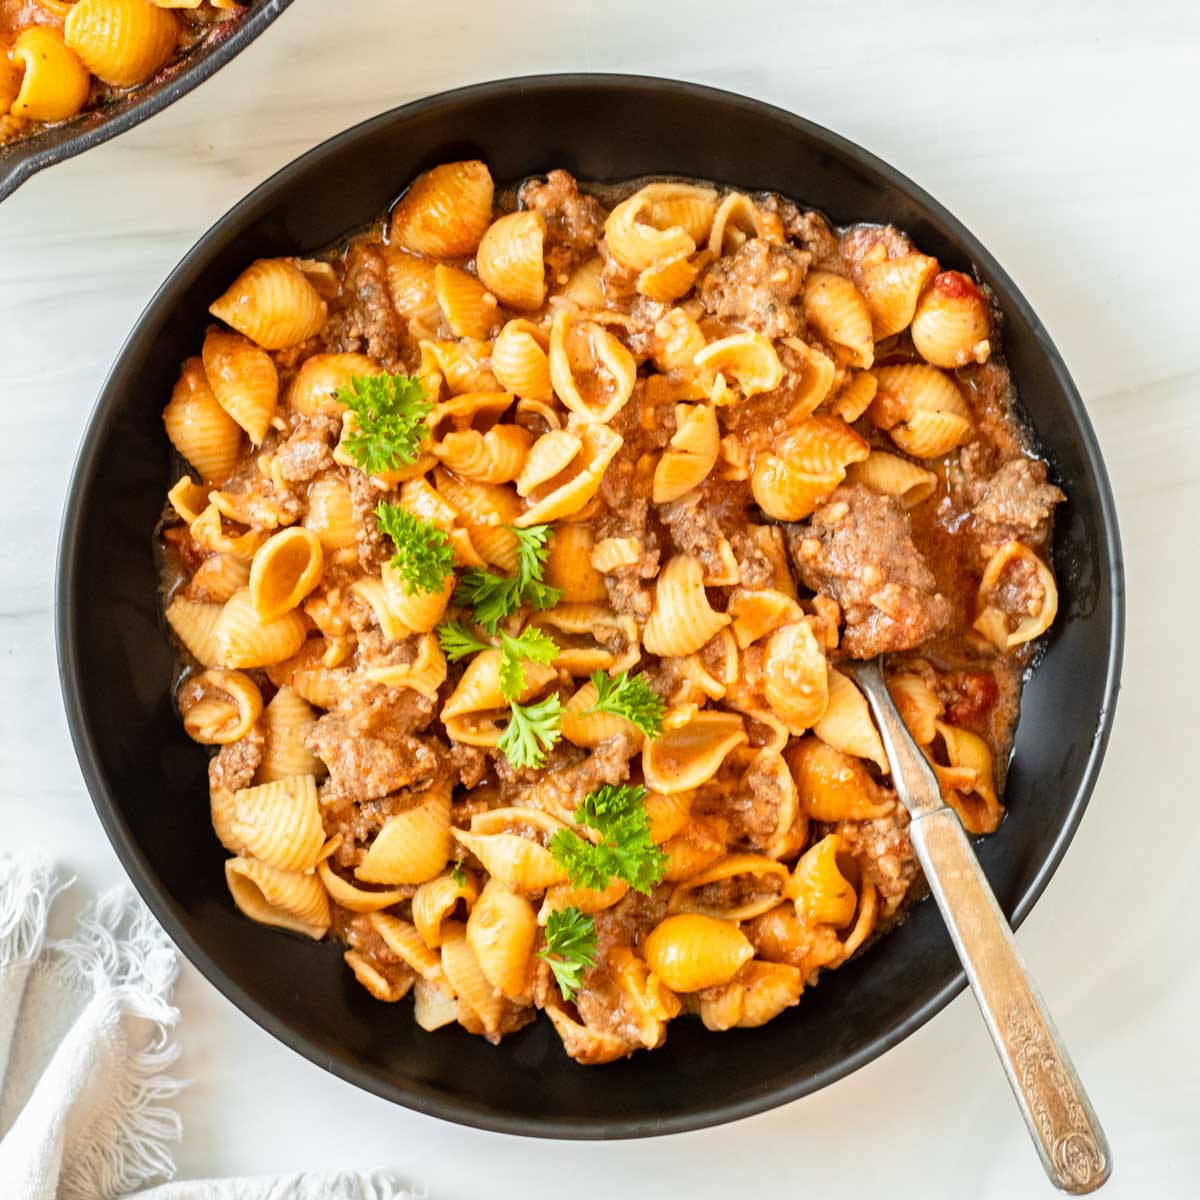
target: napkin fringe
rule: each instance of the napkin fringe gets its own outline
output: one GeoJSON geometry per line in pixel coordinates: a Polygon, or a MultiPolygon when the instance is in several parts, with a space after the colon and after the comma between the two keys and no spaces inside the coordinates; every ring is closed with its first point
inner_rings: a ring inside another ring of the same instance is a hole
{"type": "Polygon", "coordinates": [[[49,970],[62,986],[114,993],[124,1012],[152,1023],[147,1049],[126,1058],[123,1077],[111,1081],[105,1106],[86,1145],[73,1155],[60,1180],[63,1197],[91,1195],[117,1196],[134,1190],[153,1179],[173,1177],[175,1168],[170,1143],[181,1140],[180,1116],[166,1104],[187,1085],[166,1072],[181,1052],[170,1036],[179,1014],[168,999],[179,969],[175,950],[152,916],[127,887],[105,893],[79,916],[75,936],[48,945],[49,970]]]}
{"type": "Polygon", "coordinates": [[[53,901],[72,881],[61,876],[57,869],[47,860],[0,858],[0,967],[34,959],[41,951],[44,942],[49,910],[53,901]]]}

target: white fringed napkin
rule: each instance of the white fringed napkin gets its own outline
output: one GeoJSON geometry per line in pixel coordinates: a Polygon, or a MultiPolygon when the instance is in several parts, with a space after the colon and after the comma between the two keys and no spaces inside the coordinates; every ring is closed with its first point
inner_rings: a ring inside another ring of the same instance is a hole
{"type": "Polygon", "coordinates": [[[166,1104],[184,1085],[167,1072],[179,1053],[171,1037],[180,1013],[169,1003],[178,968],[176,950],[153,918],[127,887],[109,893],[84,910],[70,939],[46,942],[46,925],[52,901],[68,884],[47,864],[0,858],[0,1195],[6,1200],[334,1200],[410,1200],[415,1195],[387,1173],[346,1173],[170,1183],[131,1195],[136,1190],[175,1174],[169,1143],[181,1137],[180,1117],[166,1104]]]}

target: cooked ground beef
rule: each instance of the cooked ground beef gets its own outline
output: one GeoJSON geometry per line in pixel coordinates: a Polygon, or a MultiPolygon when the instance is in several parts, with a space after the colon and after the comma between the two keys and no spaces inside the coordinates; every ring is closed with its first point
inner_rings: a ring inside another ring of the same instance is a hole
{"type": "Polygon", "coordinates": [[[458,775],[459,782],[463,787],[471,789],[477,786],[483,777],[487,763],[487,757],[480,748],[452,742],[450,753],[450,761],[458,775]]]}
{"type": "Polygon", "coordinates": [[[433,777],[445,749],[434,740],[417,738],[385,727],[377,728],[371,735],[355,731],[353,719],[341,713],[331,712],[318,719],[304,735],[304,744],[325,763],[331,775],[322,788],[322,798],[326,803],[360,802],[379,798],[433,777]]]}
{"type": "MultiPolygon", "coordinates": [[[[519,803],[539,808],[565,821],[571,821],[578,805],[593,791],[605,784],[615,785],[629,779],[629,762],[640,749],[640,743],[628,734],[623,732],[602,741],[590,755],[571,764],[556,767],[549,762],[545,771],[536,773],[531,779],[516,779],[512,785],[502,779],[501,794],[506,804],[519,803]]],[[[505,761],[501,755],[496,762],[497,775],[501,774],[501,762],[505,761]]]]}
{"type": "Polygon", "coordinates": [[[366,353],[391,370],[398,365],[402,322],[392,304],[387,282],[386,262],[380,248],[363,241],[354,241],[347,255],[341,291],[331,306],[331,313],[321,336],[326,346],[333,351],[366,353]]]}
{"type": "Polygon", "coordinates": [[[296,414],[291,415],[291,427],[286,438],[280,443],[275,453],[275,462],[283,479],[293,483],[305,483],[310,481],[321,471],[333,465],[332,450],[341,433],[341,418],[336,415],[319,413],[311,416],[296,414]]]}
{"type": "Polygon", "coordinates": [[[807,587],[833,597],[841,606],[845,624],[841,647],[852,658],[862,658],[913,648],[940,631],[951,616],[948,601],[936,591],[934,577],[913,542],[909,522],[899,501],[857,485],[842,485],[813,514],[808,524],[788,528],[788,546],[799,576],[807,587]]]}
{"type": "Polygon", "coordinates": [[[519,197],[522,207],[540,213],[546,221],[545,260],[552,280],[566,274],[593,249],[603,232],[605,219],[604,210],[595,198],[580,193],[574,178],[564,170],[551,170],[544,183],[531,179],[520,188],[519,197]]]}
{"type": "Polygon", "coordinates": [[[1043,543],[1048,535],[1054,507],[1066,499],[1062,490],[1047,482],[1047,468],[1044,462],[1019,456],[1005,463],[982,487],[982,492],[971,513],[977,536],[981,544],[994,546],[1013,539],[1032,545],[1043,543]]]}
{"type": "Polygon", "coordinates": [[[248,734],[234,742],[222,745],[218,753],[209,763],[209,781],[211,790],[237,791],[250,786],[263,757],[265,741],[262,731],[257,725],[248,734]]]}
{"type": "Polygon", "coordinates": [[[388,495],[375,486],[365,474],[353,468],[348,473],[348,478],[354,515],[359,561],[363,569],[369,573],[377,573],[383,564],[391,558],[393,553],[390,543],[379,527],[374,513],[380,500],[389,499],[388,495]]]}
{"type": "Polygon", "coordinates": [[[856,271],[865,255],[877,245],[881,245],[886,249],[888,259],[902,257],[915,251],[913,243],[903,232],[890,225],[859,224],[851,227],[844,232],[840,240],[840,254],[843,261],[852,273],[856,271]]]}
{"type": "Polygon", "coordinates": [[[699,297],[707,311],[722,321],[755,329],[771,339],[798,334],[803,324],[798,300],[811,259],[810,255],[789,245],[776,245],[755,237],[745,243],[732,255],[721,258],[709,268],[700,283],[699,297]]]}
{"type": "Polygon", "coordinates": [[[861,869],[877,888],[880,904],[880,920],[885,921],[897,912],[920,873],[920,867],[908,833],[909,817],[905,809],[898,804],[892,814],[873,820],[860,822],[846,821],[837,823],[833,831],[842,837],[861,869]]]}

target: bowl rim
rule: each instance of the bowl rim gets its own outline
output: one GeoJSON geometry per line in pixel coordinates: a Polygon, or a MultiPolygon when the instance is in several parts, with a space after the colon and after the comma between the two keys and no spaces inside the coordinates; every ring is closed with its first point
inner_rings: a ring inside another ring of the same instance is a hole
{"type": "Polygon", "coordinates": [[[78,155],[128,131],[161,111],[199,86],[240,52],[282,14],[293,0],[265,0],[260,6],[243,14],[231,31],[192,62],[185,52],[174,77],[115,112],[109,113],[103,108],[84,110],[69,121],[81,121],[78,130],[48,141],[42,134],[58,131],[63,126],[57,123],[0,147],[0,201],[4,200],[39,171],[78,155]]]}
{"type": "Polygon", "coordinates": [[[269,1033],[314,1064],[371,1093],[424,1114],[471,1127],[508,1134],[551,1138],[610,1140],[685,1132],[742,1119],[799,1099],[851,1074],[901,1042],[940,1012],[967,984],[962,970],[920,1007],[849,1055],[801,1079],[669,1117],[603,1118],[556,1116],[535,1119],[496,1111],[488,1105],[445,1094],[421,1083],[399,1084],[320,1050],[226,976],[188,930],[182,910],[159,883],[126,823],[102,771],[90,721],[72,679],[80,661],[75,629],[79,596],[76,564],[82,514],[71,498],[90,485],[100,463],[94,430],[112,422],[123,400],[114,382],[124,360],[179,279],[208,259],[210,246],[267,194],[286,188],[318,162],[377,129],[462,101],[481,101],[517,89],[537,92],[564,87],[634,89],[649,95],[682,94],[745,110],[756,116],[788,124],[800,134],[847,156],[917,203],[943,224],[980,270],[1001,284],[1018,317],[1028,326],[1064,394],[1078,428],[1087,468],[1097,486],[1106,556],[1113,566],[1108,588],[1112,612],[1100,723],[1092,738],[1080,785],[1040,867],[1018,896],[1009,918],[1015,931],[1047,887],[1076,832],[1094,788],[1113,724],[1120,683],[1125,627],[1125,576],[1116,508],[1095,432],[1067,367],[1037,315],[1007,273],[975,236],[931,195],[876,155],[834,132],[779,107],[707,85],[636,74],[570,72],[514,77],[478,83],[430,95],[367,119],[326,140],[272,174],[206,231],[156,289],[116,356],[89,416],[71,474],[60,532],[55,588],[57,665],[70,733],[82,775],[104,830],[141,897],[185,956],[225,997],[269,1033]]]}

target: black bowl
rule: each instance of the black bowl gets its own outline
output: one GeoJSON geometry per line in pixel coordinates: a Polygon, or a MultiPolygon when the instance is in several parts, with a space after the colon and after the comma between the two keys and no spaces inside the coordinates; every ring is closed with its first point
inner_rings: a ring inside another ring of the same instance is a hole
{"type": "Polygon", "coordinates": [[[222,851],[209,827],[204,752],[185,737],[170,704],[172,654],[159,625],[150,537],[170,477],[161,414],[181,361],[200,345],[208,301],[256,256],[302,253],[328,244],[379,214],[415,174],[439,161],[483,157],[498,180],[515,180],[557,165],[596,182],[664,171],[780,192],[823,210],[836,221],[895,222],[946,266],[975,271],[993,289],[1004,316],[1004,347],[1031,423],[1069,500],[1057,523],[1053,553],[1063,595],[1059,621],[1027,689],[1008,786],[1009,817],[978,853],[1005,912],[1017,925],[1046,886],[1084,813],[1112,723],[1122,648],[1124,583],[1116,517],[1103,463],[1081,400],[1045,329],[993,257],[942,207],[896,171],[856,146],[796,116],[738,96],[688,84],[618,76],[549,76],[484,84],[410,104],[339,135],[281,171],[230,212],[189,253],[152,300],[116,359],[84,437],[62,529],[58,583],[58,651],[64,697],[77,754],[104,827],[141,894],[189,959],[243,1011],[294,1049],[345,1079],[398,1103],[457,1122],[513,1133],[560,1137],[632,1137],[686,1130],[746,1116],[814,1091],[871,1060],[922,1025],[964,987],[964,977],[935,907],[923,901],[899,929],[805,995],[799,1007],[761,1029],[710,1035],[696,1022],[676,1021],[663,1049],[598,1069],[573,1065],[544,1019],[496,1048],[457,1029],[423,1034],[406,1007],[375,1003],[353,979],[336,951],[254,925],[237,914],[222,881],[222,851]]]}
{"type": "Polygon", "coordinates": [[[236,19],[214,26],[201,41],[159,71],[152,79],[103,106],[83,112],[72,118],[42,128],[0,147],[0,201],[7,197],[36,172],[100,144],[134,127],[192,90],[242,50],[282,13],[292,0],[251,0],[251,8],[236,19]]]}

